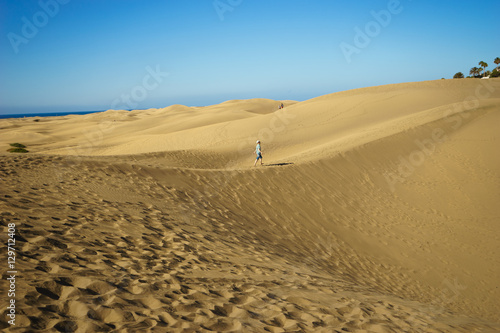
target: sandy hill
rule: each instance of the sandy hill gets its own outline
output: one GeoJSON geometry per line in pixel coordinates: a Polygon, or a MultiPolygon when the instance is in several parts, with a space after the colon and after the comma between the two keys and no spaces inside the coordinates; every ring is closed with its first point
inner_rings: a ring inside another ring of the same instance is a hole
{"type": "MultiPolygon", "coordinates": [[[[246,331],[467,332],[500,332],[499,278],[500,198],[500,80],[463,79],[420,82],[359,89],[327,95],[302,102],[286,101],[284,110],[278,110],[278,101],[263,99],[230,101],[207,107],[172,106],[161,109],[106,112],[81,116],[0,120],[0,146],[16,141],[28,145],[29,155],[3,154],[0,167],[2,225],[16,223],[18,238],[17,322],[18,330],[99,331],[246,331]],[[256,138],[262,141],[265,167],[252,168],[256,138]]],[[[3,314],[0,327],[10,327],[3,314]]]]}

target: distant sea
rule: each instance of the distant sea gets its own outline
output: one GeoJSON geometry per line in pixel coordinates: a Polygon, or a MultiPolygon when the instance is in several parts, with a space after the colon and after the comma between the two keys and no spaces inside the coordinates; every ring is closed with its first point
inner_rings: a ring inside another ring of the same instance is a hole
{"type": "Polygon", "coordinates": [[[102,111],[89,111],[67,112],[62,112],[44,113],[40,113],[8,114],[0,114],[0,119],[14,118],[35,117],[51,117],[56,116],[77,115],[82,115],[94,113],[102,112],[105,110],[100,110],[102,111]]]}

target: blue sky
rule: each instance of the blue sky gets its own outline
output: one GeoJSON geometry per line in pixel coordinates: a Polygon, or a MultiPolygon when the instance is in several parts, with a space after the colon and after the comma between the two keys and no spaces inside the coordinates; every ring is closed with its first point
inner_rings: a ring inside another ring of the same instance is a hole
{"type": "Polygon", "coordinates": [[[35,1],[0,0],[0,113],[51,112],[129,108],[165,107],[172,104],[209,105],[232,99],[261,98],[304,100],[332,92],[382,84],[450,78],[459,70],[466,74],[483,59],[494,69],[493,59],[500,56],[498,44],[500,2],[496,0],[473,1],[389,0],[356,1],[254,0],[48,0],[35,1]],[[373,13],[380,15],[378,22],[373,13]]]}

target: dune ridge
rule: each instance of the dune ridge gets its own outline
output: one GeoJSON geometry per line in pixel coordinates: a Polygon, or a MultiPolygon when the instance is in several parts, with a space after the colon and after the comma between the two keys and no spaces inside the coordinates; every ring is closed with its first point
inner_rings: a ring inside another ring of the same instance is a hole
{"type": "Polygon", "coordinates": [[[19,305],[16,329],[0,319],[1,328],[15,332],[28,328],[43,331],[222,331],[395,332],[491,332],[500,331],[498,279],[500,275],[499,239],[500,157],[497,153],[500,136],[500,80],[470,80],[420,82],[367,88],[327,95],[303,102],[290,103],[278,112],[277,103],[269,100],[232,101],[204,108],[173,107],[140,111],[110,111],[94,115],[61,117],[34,122],[29,119],[0,121],[0,143],[18,141],[28,145],[33,155],[3,155],[0,165],[2,226],[15,221],[19,230],[19,305]],[[255,138],[262,139],[266,167],[251,168],[255,138]]]}

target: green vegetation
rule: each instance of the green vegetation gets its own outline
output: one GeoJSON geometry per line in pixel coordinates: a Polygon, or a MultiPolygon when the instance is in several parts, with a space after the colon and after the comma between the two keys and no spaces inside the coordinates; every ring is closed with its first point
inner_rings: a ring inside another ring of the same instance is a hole
{"type": "Polygon", "coordinates": [[[478,65],[480,66],[483,72],[483,78],[485,75],[485,73],[487,66],[488,68],[488,64],[486,62],[482,61],[480,61],[478,65]]]}
{"type": "Polygon", "coordinates": [[[29,151],[27,150],[25,145],[18,143],[13,143],[9,145],[14,148],[12,148],[8,149],[7,151],[13,153],[28,153],[29,151]]]}
{"type": "MultiPolygon", "coordinates": [[[[500,57],[494,58],[494,62],[497,66],[493,71],[489,71],[485,69],[489,66],[488,65],[485,61],[480,61],[478,64],[479,67],[472,67],[469,72],[469,76],[466,77],[469,78],[473,78],[494,77],[498,77],[499,67],[500,61],[500,57]]],[[[454,79],[457,78],[464,78],[464,74],[461,72],[457,72],[453,77],[454,79]]]]}
{"type": "Polygon", "coordinates": [[[29,151],[23,148],[11,148],[7,150],[8,152],[15,153],[28,153],[29,151]]]}
{"type": "Polygon", "coordinates": [[[476,78],[479,77],[480,73],[480,68],[476,67],[475,67],[471,68],[471,69],[469,73],[471,76],[476,78]]]}

